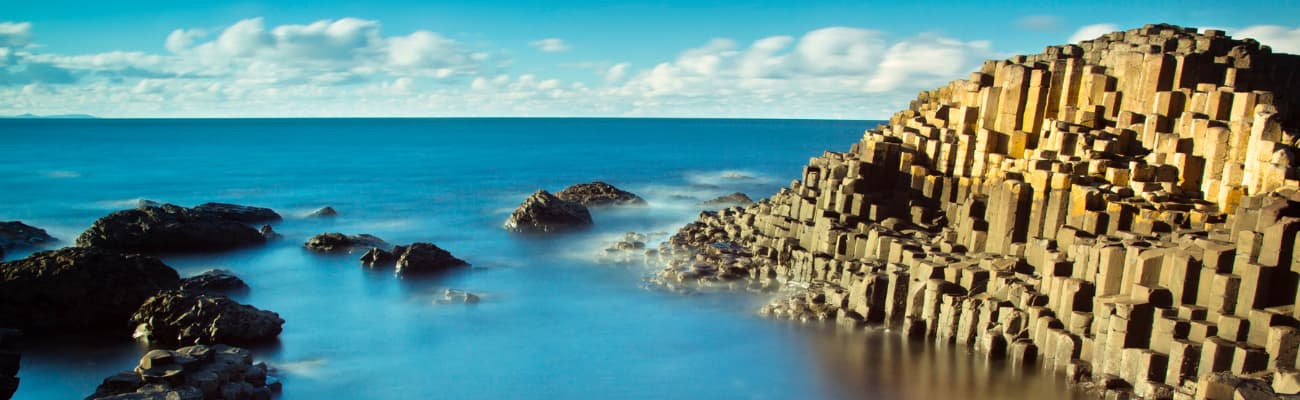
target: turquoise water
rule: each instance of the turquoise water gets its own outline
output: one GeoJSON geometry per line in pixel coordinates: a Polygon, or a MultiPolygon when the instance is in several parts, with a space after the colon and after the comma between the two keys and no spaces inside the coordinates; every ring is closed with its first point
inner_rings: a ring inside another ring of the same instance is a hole
{"type": "MultiPolygon", "coordinates": [[[[642,289],[639,281],[651,268],[594,264],[594,254],[624,232],[671,232],[697,215],[693,203],[737,190],[763,198],[798,176],[807,159],[827,149],[844,150],[873,124],[864,121],[609,119],[286,119],[278,120],[0,120],[0,220],[20,220],[45,229],[68,244],[96,218],[145,198],[189,206],[214,201],[272,207],[286,217],[274,226],[286,239],[260,247],[218,254],[162,257],[185,276],[211,268],[232,269],[252,287],[239,301],[277,312],[287,321],[278,343],[256,348],[256,357],[279,369],[286,399],[385,398],[933,398],[935,389],[909,389],[936,367],[975,377],[952,392],[975,397],[988,391],[962,389],[1011,380],[1032,396],[1061,392],[1052,381],[981,364],[962,352],[922,351],[876,333],[857,336],[759,319],[753,312],[767,298],[738,292],[686,296],[642,289]],[[646,197],[650,207],[594,210],[594,230],[544,237],[512,235],[499,227],[509,213],[529,192],[601,179],[646,197]],[[429,279],[405,279],[361,268],[356,257],[315,255],[299,247],[310,235],[332,231],[374,234],[393,243],[431,241],[473,264],[475,269],[429,279]],[[483,295],[480,305],[436,304],[444,289],[462,289],[483,295]],[[336,219],[304,219],[309,211],[329,204],[342,214],[336,219]]],[[[24,354],[18,399],[76,399],[91,393],[102,377],[133,367],[143,350],[128,339],[89,343],[32,338],[24,354]]]]}

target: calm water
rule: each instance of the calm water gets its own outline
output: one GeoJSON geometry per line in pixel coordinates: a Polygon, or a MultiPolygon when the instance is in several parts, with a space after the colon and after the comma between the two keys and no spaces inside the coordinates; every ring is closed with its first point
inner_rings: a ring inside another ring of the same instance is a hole
{"type": "MultiPolygon", "coordinates": [[[[256,348],[256,356],[281,370],[285,399],[356,398],[913,398],[1066,396],[1060,381],[1038,372],[1014,371],[974,359],[964,351],[910,343],[880,332],[853,333],[759,319],[753,312],[766,298],[744,294],[678,295],[640,289],[639,281],[650,269],[595,264],[592,255],[624,231],[671,232],[697,214],[692,203],[736,190],[765,197],[798,176],[803,163],[826,149],[844,150],[874,123],[850,121],[576,119],[345,119],[337,120],[0,120],[0,220],[24,220],[69,243],[96,218],[145,198],[185,205],[216,201],[272,207],[286,217],[274,227],[287,238],[263,247],[213,255],[162,257],[185,276],[211,268],[232,269],[252,287],[237,300],[279,313],[287,322],[277,344],[256,348]],[[648,198],[651,207],[593,211],[596,227],[592,231],[544,238],[515,236],[499,229],[506,216],[529,192],[601,179],[648,198]],[[321,256],[299,248],[306,237],[325,231],[374,234],[394,243],[430,241],[473,263],[475,269],[433,279],[407,280],[361,268],[355,256],[321,256]],[[447,287],[483,294],[480,305],[435,304],[447,287]],[[329,204],[342,214],[336,219],[305,219],[302,215],[329,204]],[[728,179],[737,172],[752,179],[728,179]]],[[[24,354],[18,400],[83,398],[108,374],[132,368],[143,350],[129,341],[76,344],[33,340],[24,354]]]]}

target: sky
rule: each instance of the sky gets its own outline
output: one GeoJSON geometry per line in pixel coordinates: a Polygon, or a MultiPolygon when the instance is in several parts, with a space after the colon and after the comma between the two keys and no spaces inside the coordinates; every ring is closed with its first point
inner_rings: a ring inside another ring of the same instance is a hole
{"type": "Polygon", "coordinates": [[[162,2],[43,0],[0,2],[0,115],[89,114],[102,117],[313,117],[508,116],[694,117],[881,119],[904,107],[917,93],[969,75],[984,60],[1042,51],[1046,46],[1094,38],[1104,33],[1156,23],[1223,29],[1235,37],[1253,37],[1281,52],[1300,53],[1300,2],[1259,0],[1245,6],[1199,0],[1142,2],[987,1],[983,2],[765,1],[664,0],[644,3],[597,1],[316,1],[162,2]]]}

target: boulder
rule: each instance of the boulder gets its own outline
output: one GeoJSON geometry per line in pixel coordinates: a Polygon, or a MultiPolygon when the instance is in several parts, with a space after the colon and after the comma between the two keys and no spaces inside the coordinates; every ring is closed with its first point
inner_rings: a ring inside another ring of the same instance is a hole
{"type": "Polygon", "coordinates": [[[642,205],[646,204],[645,200],[634,194],[617,188],[604,182],[597,181],[595,182],[573,185],[555,194],[559,198],[566,201],[575,202],[590,207],[628,205],[642,205]]]}
{"type": "MultiPolygon", "coordinates": [[[[6,249],[27,248],[40,246],[57,240],[50,236],[45,230],[25,224],[20,221],[9,221],[7,222],[0,222],[0,250],[6,249]]],[[[0,251],[0,255],[4,254],[0,251]]]]}
{"type": "Polygon", "coordinates": [[[277,240],[283,238],[283,236],[277,232],[276,233],[270,225],[264,225],[259,229],[259,233],[268,241],[273,240],[277,240]]]}
{"type": "Polygon", "coordinates": [[[367,234],[351,235],[345,235],[341,233],[334,232],[332,233],[324,233],[311,237],[303,246],[312,251],[331,253],[338,252],[351,252],[355,249],[382,247],[389,246],[385,241],[375,236],[367,234]]]}
{"type": "Polygon", "coordinates": [[[282,219],[280,215],[271,209],[267,208],[221,203],[217,203],[209,202],[193,207],[194,211],[208,214],[223,219],[247,223],[258,223],[278,221],[282,219]]]}
{"type": "Polygon", "coordinates": [[[698,204],[699,207],[706,208],[725,208],[739,206],[746,206],[753,204],[753,200],[743,193],[739,192],[735,192],[730,194],[718,197],[698,204]]]}
{"type": "Polygon", "coordinates": [[[264,243],[267,237],[243,221],[249,218],[231,210],[219,211],[211,206],[205,212],[169,204],[158,207],[146,206],[135,209],[114,212],[98,220],[76,239],[77,245],[83,247],[96,247],[128,252],[174,252],[223,250],[264,243]]]}
{"type": "Polygon", "coordinates": [[[281,331],[284,321],[278,314],[239,303],[226,297],[171,290],[159,293],[145,301],[129,320],[137,326],[135,336],[155,345],[165,346],[224,343],[238,345],[264,342],[276,338],[281,331]]]}
{"type": "Polygon", "coordinates": [[[362,264],[368,267],[375,268],[394,266],[397,275],[416,275],[437,273],[460,267],[467,267],[469,264],[463,260],[457,258],[447,251],[431,243],[417,242],[407,246],[395,246],[390,252],[377,248],[371,248],[361,259],[362,264]]]}
{"type": "Polygon", "coordinates": [[[278,383],[268,376],[268,367],[263,363],[253,363],[251,351],[244,349],[220,344],[212,346],[200,345],[184,347],[174,350],[151,350],[143,356],[134,370],[126,371],[107,377],[87,399],[99,400],[118,399],[270,399],[273,392],[278,391],[278,383]]]}
{"type": "Polygon", "coordinates": [[[335,217],[338,215],[337,211],[333,208],[329,206],[325,206],[314,211],[307,215],[307,217],[312,218],[318,218],[335,217]]]}
{"type": "Polygon", "coordinates": [[[579,203],[567,201],[559,198],[544,190],[538,190],[522,202],[503,225],[506,230],[517,232],[552,232],[575,229],[590,226],[592,222],[591,216],[586,206],[579,203]]]}
{"type": "Polygon", "coordinates": [[[247,284],[230,271],[222,269],[212,269],[191,277],[182,279],[179,286],[180,290],[185,292],[205,294],[221,294],[249,290],[247,284]]]}
{"type": "Polygon", "coordinates": [[[156,258],[139,255],[125,255],[97,248],[70,248],[39,252],[20,260],[0,263],[0,326],[16,328],[35,335],[93,330],[125,330],[129,317],[145,300],[161,290],[177,288],[180,280],[177,272],[156,258]]]}

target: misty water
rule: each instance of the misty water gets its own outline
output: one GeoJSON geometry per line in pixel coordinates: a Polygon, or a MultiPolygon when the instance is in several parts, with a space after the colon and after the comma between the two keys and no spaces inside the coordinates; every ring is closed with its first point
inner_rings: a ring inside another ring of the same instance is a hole
{"type": "MultiPolygon", "coordinates": [[[[278,313],[287,321],[277,343],[254,347],[255,358],[277,369],[285,399],[358,398],[858,398],[887,399],[1072,397],[1062,379],[1036,369],[1018,369],[976,358],[966,348],[908,341],[881,330],[846,332],[830,326],[766,320],[754,313],[768,295],[723,292],[686,295],[647,289],[641,281],[654,268],[594,263],[595,256],[626,231],[644,232],[659,240],[694,218],[696,202],[735,191],[764,198],[796,178],[808,158],[828,149],[843,151],[874,123],[864,121],[609,119],[286,119],[278,120],[0,120],[0,220],[20,220],[45,229],[68,245],[98,217],[148,199],[188,206],[214,201],[272,207],[286,218],[273,226],[286,238],[259,247],[214,254],[161,256],[185,277],[214,267],[232,270],[252,287],[236,300],[278,313]],[[593,210],[595,228],[581,233],[523,237],[500,229],[509,212],[531,191],[602,180],[645,197],[650,206],[593,210]],[[300,247],[307,238],[320,232],[371,233],[392,243],[431,242],[470,262],[474,268],[440,276],[409,280],[359,266],[358,255],[320,255],[300,247]],[[483,296],[480,304],[439,304],[444,289],[463,289],[483,296]],[[334,219],[305,218],[310,211],[329,204],[342,214],[334,219]]],[[[103,377],[132,368],[145,348],[126,337],[96,340],[26,337],[17,399],[67,399],[88,396],[103,377]]],[[[7,261],[27,252],[10,252],[7,261]]]]}

